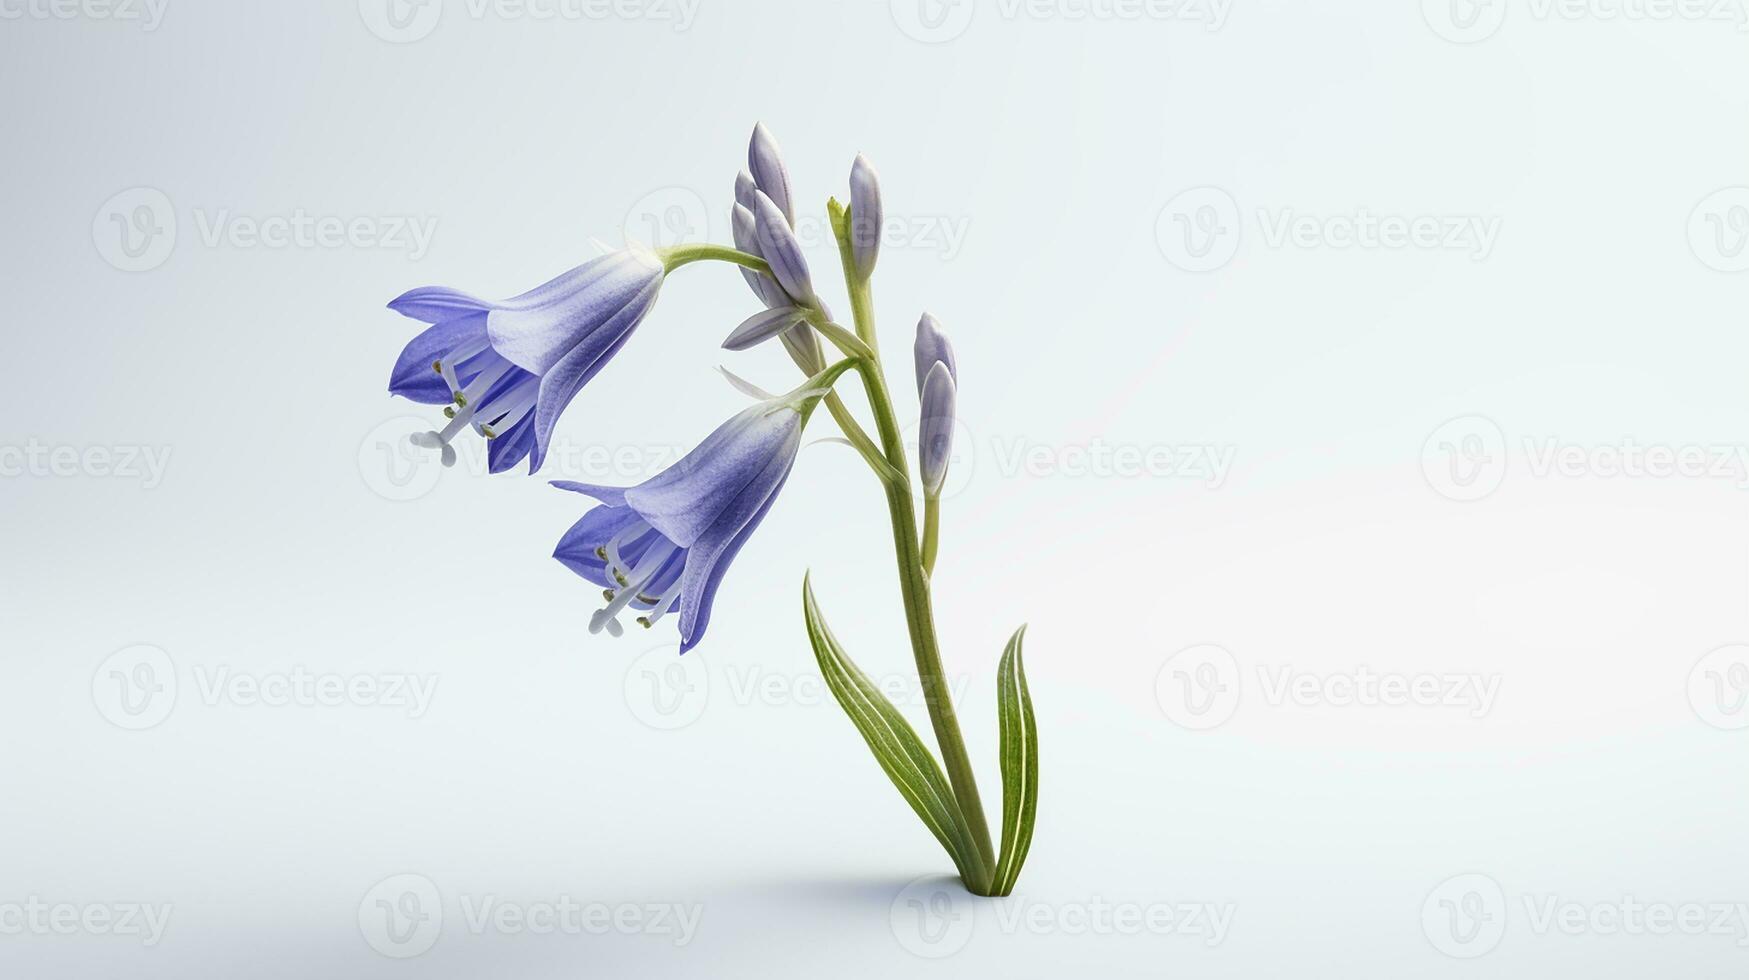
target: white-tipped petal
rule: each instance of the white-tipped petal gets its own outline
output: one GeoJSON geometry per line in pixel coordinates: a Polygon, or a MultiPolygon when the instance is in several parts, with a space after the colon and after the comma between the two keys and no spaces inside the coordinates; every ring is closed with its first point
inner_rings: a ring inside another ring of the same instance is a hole
{"type": "Polygon", "coordinates": [[[734,388],[740,392],[759,401],[770,401],[778,396],[742,378],[730,371],[725,367],[719,366],[718,370],[734,388]]]}

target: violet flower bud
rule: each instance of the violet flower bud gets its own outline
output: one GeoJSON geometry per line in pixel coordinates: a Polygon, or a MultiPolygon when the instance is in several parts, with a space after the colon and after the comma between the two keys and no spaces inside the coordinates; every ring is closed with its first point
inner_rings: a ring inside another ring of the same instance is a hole
{"type": "Polygon", "coordinates": [[[750,140],[748,161],[750,173],[758,189],[769,197],[784,217],[786,224],[793,227],[795,219],[793,200],[788,173],[775,140],[763,124],[758,123],[750,140]]]}
{"type": "Polygon", "coordinates": [[[858,274],[865,280],[872,274],[879,252],[883,215],[878,176],[866,157],[859,154],[854,162],[850,177],[851,205],[849,217],[849,237],[858,274]]]}
{"type": "Polygon", "coordinates": [[[762,190],[755,194],[755,206],[753,210],[760,253],[770,266],[775,279],[798,305],[811,306],[817,305],[808,269],[800,245],[782,211],[766,192],[762,190]]]}
{"type": "Polygon", "coordinates": [[[957,397],[957,369],[952,349],[938,321],[927,312],[920,318],[913,350],[920,399],[919,452],[921,473],[926,496],[937,497],[945,478],[951,454],[957,397]]]}

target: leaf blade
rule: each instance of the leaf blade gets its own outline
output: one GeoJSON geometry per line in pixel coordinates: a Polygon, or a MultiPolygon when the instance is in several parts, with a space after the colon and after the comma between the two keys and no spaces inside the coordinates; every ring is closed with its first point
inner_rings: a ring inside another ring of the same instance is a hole
{"type": "Polygon", "coordinates": [[[808,578],[804,578],[804,611],[811,644],[828,686],[891,781],[951,857],[964,880],[971,880],[975,852],[970,830],[956,804],[950,786],[939,764],[903,716],[844,652],[822,617],[808,578]]]}
{"type": "Polygon", "coordinates": [[[998,676],[998,702],[1003,786],[1004,790],[1001,850],[993,880],[993,894],[1003,897],[1011,893],[1030,849],[1036,817],[1037,797],[1037,751],[1036,722],[1024,673],[1022,650],[1026,627],[1022,626],[1010,639],[1000,664],[998,676]]]}

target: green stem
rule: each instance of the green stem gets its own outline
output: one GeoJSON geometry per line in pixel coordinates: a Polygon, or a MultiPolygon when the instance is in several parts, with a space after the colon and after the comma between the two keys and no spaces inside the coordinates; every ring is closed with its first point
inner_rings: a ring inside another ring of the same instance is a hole
{"type": "Polygon", "coordinates": [[[939,540],[940,505],[939,497],[926,494],[924,505],[924,529],[921,549],[924,569],[932,577],[935,565],[939,540]]]}
{"type": "MultiPolygon", "coordinates": [[[[969,856],[973,879],[965,883],[976,894],[988,894],[996,859],[986,819],[941,661],[934,623],[929,580],[917,534],[917,521],[909,477],[883,481],[887,496],[907,623],[925,701],[958,806],[972,831],[977,853],[969,856]]],[[[909,473],[903,445],[886,380],[877,357],[858,362],[887,462],[900,475],[909,473]]],[[[829,204],[859,337],[873,349],[874,326],[867,282],[856,273],[842,208],[834,201],[829,204]]]]}
{"type": "Polygon", "coordinates": [[[729,262],[761,272],[770,272],[768,263],[760,257],[726,246],[710,244],[688,244],[661,250],[657,253],[664,263],[665,272],[671,272],[680,267],[697,261],[714,260],[729,262]]]}

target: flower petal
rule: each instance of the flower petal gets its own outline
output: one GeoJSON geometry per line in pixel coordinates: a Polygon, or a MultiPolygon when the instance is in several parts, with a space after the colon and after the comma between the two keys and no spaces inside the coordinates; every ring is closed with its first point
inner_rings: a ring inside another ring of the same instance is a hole
{"type": "Polygon", "coordinates": [[[788,459],[773,459],[757,483],[766,490],[761,494],[750,492],[737,501],[734,510],[723,512],[717,525],[692,548],[687,551],[685,571],[681,579],[681,610],[679,630],[682,639],[681,654],[686,653],[701,642],[709,622],[716,592],[733,560],[769,511],[788,477],[794,458],[792,454],[788,459]]]}
{"type": "Polygon", "coordinates": [[[494,305],[470,295],[447,287],[429,286],[410,290],[390,302],[388,308],[409,317],[434,324],[480,312],[490,310],[494,305]]]}
{"type": "Polygon", "coordinates": [[[775,203],[763,191],[756,195],[754,212],[758,240],[762,255],[770,265],[773,275],[787,294],[799,304],[813,305],[815,300],[808,268],[800,246],[790,226],[775,203]]]}
{"type": "Polygon", "coordinates": [[[783,306],[761,311],[744,320],[722,343],[722,347],[729,350],[738,351],[753,347],[783,332],[806,316],[803,310],[793,306],[783,306]]]}
{"type": "MultiPolygon", "coordinates": [[[[757,237],[756,220],[751,210],[739,203],[733,207],[731,220],[733,239],[737,249],[764,258],[757,237]]],[[[741,266],[740,271],[755,295],[768,307],[790,305],[790,300],[776,281],[768,274],[741,266]]]]}
{"type": "Polygon", "coordinates": [[[487,325],[493,349],[517,366],[537,375],[543,375],[578,348],[592,343],[598,348],[618,338],[594,338],[608,324],[617,321],[622,328],[635,324],[653,303],[664,273],[662,261],[646,249],[634,247],[596,259],[503,304],[489,314],[487,325]],[[629,308],[638,311],[628,324],[622,317],[629,308]]]}
{"type": "Polygon", "coordinates": [[[597,555],[597,549],[604,547],[613,536],[637,519],[637,515],[628,508],[615,506],[598,506],[590,510],[568,530],[558,543],[553,553],[553,557],[584,578],[605,588],[615,587],[616,583],[609,579],[606,569],[606,562],[597,555]]]}
{"type": "Polygon", "coordinates": [[[763,124],[758,123],[752,135],[749,148],[749,170],[758,188],[772,200],[783,215],[787,225],[793,227],[795,216],[788,172],[775,140],[763,124]]]}
{"type": "Polygon", "coordinates": [[[657,277],[646,284],[642,293],[630,299],[615,315],[567,353],[542,376],[535,408],[533,414],[536,443],[531,456],[531,472],[538,471],[544,460],[556,422],[575,395],[618,351],[630,337],[654,301],[662,280],[657,277]]]}
{"type": "Polygon", "coordinates": [[[878,255],[884,218],[877,174],[867,159],[859,154],[854,162],[850,177],[851,205],[849,217],[849,236],[858,273],[865,279],[873,272],[878,255]]]}
{"type": "Polygon", "coordinates": [[[922,392],[919,433],[920,470],[926,494],[933,497],[938,495],[945,478],[951,456],[954,427],[956,384],[946,364],[938,360],[925,379],[922,392]]]}
{"type": "Polygon", "coordinates": [[[615,507],[625,507],[624,493],[625,488],[614,487],[559,480],[548,482],[555,488],[592,497],[604,504],[615,507]]]}
{"type": "Polygon", "coordinates": [[[757,482],[775,460],[792,462],[799,447],[803,420],[799,412],[785,404],[763,403],[747,408],[717,428],[689,454],[661,473],[624,493],[627,504],[637,510],[644,519],[681,547],[689,547],[745,494],[758,491],[757,482]]]}
{"type": "Polygon", "coordinates": [[[425,404],[446,404],[451,402],[452,395],[445,380],[432,369],[435,362],[467,341],[484,339],[487,315],[483,312],[438,322],[419,333],[403,349],[391,373],[389,392],[425,404]]]}
{"type": "Polygon", "coordinates": [[[918,390],[921,395],[925,379],[935,362],[944,363],[957,384],[957,367],[952,347],[938,320],[932,314],[924,313],[918,322],[914,350],[915,373],[918,390]]]}

